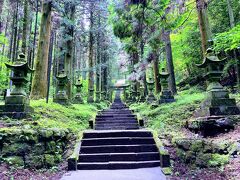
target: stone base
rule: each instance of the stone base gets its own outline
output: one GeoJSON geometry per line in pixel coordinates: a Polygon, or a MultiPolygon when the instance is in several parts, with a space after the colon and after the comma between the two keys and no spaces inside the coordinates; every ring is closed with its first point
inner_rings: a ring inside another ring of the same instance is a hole
{"type": "Polygon", "coordinates": [[[10,105],[1,105],[0,108],[0,117],[6,116],[13,119],[21,119],[26,118],[30,115],[29,114],[34,112],[34,109],[31,107],[27,105],[24,105],[12,104],[10,105]]]}
{"type": "Polygon", "coordinates": [[[75,104],[84,104],[84,102],[82,98],[80,97],[82,96],[77,96],[73,99],[72,103],[75,104]]]}
{"type": "Polygon", "coordinates": [[[20,104],[29,104],[29,101],[28,97],[27,97],[23,95],[9,95],[11,96],[7,96],[5,99],[5,104],[13,105],[20,104]]]}
{"type": "Polygon", "coordinates": [[[206,117],[203,117],[195,119],[190,120],[186,122],[186,126],[188,129],[205,137],[210,136],[214,136],[220,133],[228,132],[230,130],[234,129],[234,126],[235,122],[231,118],[222,116],[210,116],[206,117]]]}
{"type": "Polygon", "coordinates": [[[218,99],[214,99],[206,100],[202,103],[201,108],[194,113],[194,116],[197,117],[214,116],[231,115],[236,115],[240,114],[240,109],[237,107],[235,99],[224,98],[220,98],[218,99]]]}
{"type": "Polygon", "coordinates": [[[156,100],[155,96],[153,95],[149,95],[146,100],[148,104],[149,103],[150,104],[155,102],[156,100]]]}
{"type": "Polygon", "coordinates": [[[146,100],[144,96],[140,96],[139,100],[137,101],[140,103],[144,103],[146,100]]]}
{"type": "Polygon", "coordinates": [[[90,103],[94,103],[94,99],[91,95],[89,98],[88,96],[87,102],[90,103]]]}
{"type": "Polygon", "coordinates": [[[167,90],[163,91],[160,97],[159,104],[166,103],[176,102],[175,101],[174,96],[173,96],[171,91],[165,91],[167,90]]]}

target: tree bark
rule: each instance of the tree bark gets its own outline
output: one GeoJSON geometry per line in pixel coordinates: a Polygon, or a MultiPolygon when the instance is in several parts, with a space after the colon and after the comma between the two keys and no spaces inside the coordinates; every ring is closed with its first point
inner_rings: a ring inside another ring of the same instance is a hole
{"type": "MultiPolygon", "coordinates": [[[[98,18],[98,26],[97,41],[97,51],[96,66],[97,64],[96,73],[96,90],[99,94],[100,92],[100,83],[101,85],[100,79],[100,75],[101,71],[100,73],[101,57],[101,51],[100,36],[100,32],[101,20],[100,13],[99,11],[98,18]]],[[[95,99],[99,101],[99,97],[95,97],[97,98],[95,99]]]]}
{"type": "Polygon", "coordinates": [[[207,12],[207,4],[206,0],[196,0],[196,4],[198,15],[199,28],[200,30],[202,45],[202,50],[204,57],[206,52],[206,51],[208,47],[208,41],[211,40],[211,36],[212,36],[210,27],[207,12]]]}
{"type": "Polygon", "coordinates": [[[232,29],[235,25],[234,12],[233,14],[232,4],[231,0],[226,0],[227,2],[229,17],[230,22],[230,26],[232,29]]]}
{"type": "Polygon", "coordinates": [[[31,98],[36,99],[38,99],[45,98],[47,94],[47,75],[48,63],[49,49],[50,41],[51,25],[51,21],[52,3],[47,0],[43,0],[42,3],[42,13],[40,29],[38,46],[37,55],[35,63],[35,73],[33,79],[31,93],[31,98]]]}
{"type": "Polygon", "coordinates": [[[3,21],[2,23],[2,19],[1,16],[2,18],[2,13],[4,2],[4,0],[0,0],[0,35],[2,31],[3,21]]]}
{"type": "Polygon", "coordinates": [[[175,94],[177,93],[175,77],[174,67],[173,60],[172,51],[170,35],[170,31],[166,31],[164,32],[165,48],[166,53],[167,67],[169,74],[170,72],[169,83],[170,89],[174,95],[175,94]]]}
{"type": "Polygon", "coordinates": [[[22,53],[26,54],[27,40],[27,36],[28,20],[28,16],[29,12],[28,8],[29,10],[28,5],[28,0],[24,0],[24,12],[23,23],[22,38],[22,53]]]}
{"type": "Polygon", "coordinates": [[[93,62],[93,52],[94,54],[93,49],[94,41],[93,32],[92,32],[94,24],[92,23],[94,23],[93,10],[93,3],[90,3],[90,23],[89,40],[89,65],[88,69],[89,67],[88,81],[88,102],[92,101],[89,99],[92,95],[91,93],[95,94],[94,93],[94,91],[92,93],[92,90],[94,90],[94,76],[93,65],[94,65],[93,62]]]}
{"type": "MultiPolygon", "coordinates": [[[[62,36],[66,35],[68,36],[68,40],[63,44],[66,44],[66,51],[64,61],[64,65],[65,71],[69,79],[69,81],[67,87],[67,94],[69,99],[73,98],[72,97],[72,90],[73,74],[72,68],[73,64],[73,60],[74,44],[74,25],[72,24],[70,25],[65,25],[65,34],[62,36]]],[[[75,5],[72,3],[67,2],[65,5],[65,11],[68,15],[69,20],[72,22],[74,22],[75,14],[75,5]]]]}
{"type": "Polygon", "coordinates": [[[159,74],[159,56],[157,52],[158,51],[154,51],[153,53],[154,57],[152,64],[153,62],[154,81],[155,81],[155,90],[156,94],[159,94],[161,92],[161,88],[159,74]]]}

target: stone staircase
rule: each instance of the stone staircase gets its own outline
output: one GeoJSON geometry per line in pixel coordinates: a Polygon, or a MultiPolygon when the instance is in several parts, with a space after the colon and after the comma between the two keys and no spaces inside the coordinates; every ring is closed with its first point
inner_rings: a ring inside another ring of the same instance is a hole
{"type": "Polygon", "coordinates": [[[143,168],[156,167],[160,166],[160,157],[159,152],[152,134],[150,131],[139,129],[137,118],[132,113],[124,103],[123,104],[121,100],[118,95],[114,102],[111,106],[110,109],[102,111],[99,115],[96,116],[95,126],[95,130],[85,131],[80,146],[79,144],[78,157],[74,168],[69,167],[70,170],[76,169],[81,170],[85,170],[108,169],[112,170],[115,169],[130,169],[143,168]]]}

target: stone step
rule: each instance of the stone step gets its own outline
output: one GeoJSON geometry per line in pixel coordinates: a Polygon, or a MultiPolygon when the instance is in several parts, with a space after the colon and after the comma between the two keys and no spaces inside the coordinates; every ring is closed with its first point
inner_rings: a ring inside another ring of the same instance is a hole
{"type": "Polygon", "coordinates": [[[160,161],[131,161],[117,162],[111,161],[113,162],[98,162],[82,163],[78,163],[77,165],[77,169],[80,170],[101,170],[107,169],[105,170],[123,169],[132,169],[143,168],[156,167],[160,166],[160,161]]]}
{"type": "Polygon", "coordinates": [[[94,126],[97,127],[118,127],[116,126],[121,127],[126,127],[130,128],[134,127],[138,127],[138,124],[136,123],[126,124],[128,123],[99,123],[101,124],[98,123],[94,126]]]}
{"type": "Polygon", "coordinates": [[[95,119],[98,120],[109,120],[114,119],[112,120],[116,119],[123,120],[135,119],[135,120],[138,118],[134,117],[124,117],[118,116],[120,117],[99,117],[95,119]]]}
{"type": "Polygon", "coordinates": [[[111,145],[93,146],[81,146],[81,148],[80,153],[87,154],[104,153],[119,153],[136,152],[134,153],[143,152],[158,152],[158,150],[155,144],[150,144],[152,145],[146,144],[143,144],[139,145],[111,145]]]}
{"type": "Polygon", "coordinates": [[[81,146],[92,146],[109,145],[126,145],[143,144],[155,144],[155,142],[153,138],[151,137],[128,137],[114,138],[110,137],[112,138],[101,138],[83,139],[82,142],[81,146]]]}
{"type": "Polygon", "coordinates": [[[97,124],[96,126],[95,124],[95,129],[97,129],[102,128],[102,129],[106,128],[106,130],[109,129],[113,129],[117,130],[117,128],[124,129],[136,129],[140,128],[138,126],[138,124],[129,125],[121,124],[107,124],[101,125],[97,124]]]}
{"type": "Polygon", "coordinates": [[[79,157],[79,162],[102,162],[119,161],[158,161],[156,160],[160,161],[160,156],[158,152],[143,152],[141,153],[109,153],[91,154],[80,154],[79,157]]]}
{"type": "Polygon", "coordinates": [[[124,131],[118,130],[120,131],[114,130],[116,131],[92,131],[84,132],[83,137],[83,139],[92,138],[108,138],[113,137],[111,138],[118,137],[153,137],[151,131],[139,130],[132,130],[124,131]]]}
{"type": "MultiPolygon", "coordinates": [[[[109,118],[119,117],[119,114],[100,114],[95,117],[97,118],[104,118],[111,117],[109,118]]],[[[125,115],[121,115],[121,117],[126,117],[124,118],[131,117],[136,117],[136,115],[132,114],[123,114],[125,115]]]]}
{"type": "Polygon", "coordinates": [[[125,120],[119,120],[118,119],[114,120],[116,119],[112,120],[106,119],[108,120],[104,119],[100,119],[102,120],[96,120],[96,124],[101,123],[137,123],[139,122],[135,119],[125,120]]]}
{"type": "Polygon", "coordinates": [[[99,130],[137,130],[140,128],[138,127],[126,127],[119,126],[115,127],[97,127],[94,129],[99,130]]]}

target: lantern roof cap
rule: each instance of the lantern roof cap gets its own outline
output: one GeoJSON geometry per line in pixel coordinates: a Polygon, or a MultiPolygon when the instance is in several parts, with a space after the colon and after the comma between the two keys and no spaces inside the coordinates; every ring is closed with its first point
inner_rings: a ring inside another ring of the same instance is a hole
{"type": "Polygon", "coordinates": [[[208,48],[206,52],[206,56],[205,56],[202,64],[198,64],[196,65],[200,68],[204,68],[208,66],[209,64],[213,64],[214,62],[214,64],[223,63],[228,59],[226,58],[225,58],[221,60],[220,60],[216,54],[214,52],[212,48],[208,48]]]}

